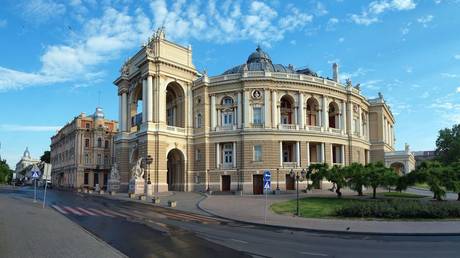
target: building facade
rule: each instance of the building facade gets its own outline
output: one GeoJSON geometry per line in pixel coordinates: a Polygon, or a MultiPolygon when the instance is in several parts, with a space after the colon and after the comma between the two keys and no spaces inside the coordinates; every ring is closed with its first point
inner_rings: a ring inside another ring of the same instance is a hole
{"type": "Polygon", "coordinates": [[[32,158],[28,149],[28,147],[27,146],[20,160],[16,165],[15,171],[13,175],[13,180],[24,180],[27,174],[28,168],[40,162],[40,161],[41,160],[32,158]]]}
{"type": "Polygon", "coordinates": [[[185,191],[240,191],[257,194],[262,193],[262,174],[266,169],[272,172],[272,188],[295,189],[294,180],[289,175],[290,169],[299,170],[315,163],[327,163],[331,165],[346,165],[354,162],[365,163],[384,160],[386,152],[394,151],[394,118],[382,95],[370,100],[361,94],[359,87],[349,81],[344,85],[339,82],[338,64],[332,67],[332,79],[321,77],[308,68],[300,69],[273,63],[269,55],[259,47],[249,56],[246,62],[228,70],[217,76],[208,76],[206,72],[199,73],[192,64],[192,49],[166,40],[163,31],[159,30],[149,42],[122,66],[120,77],[115,80],[119,98],[119,120],[120,130],[115,140],[116,160],[119,166],[122,186],[126,189],[131,176],[130,170],[140,160],[152,156],[152,164],[144,165],[148,194],[170,190],[185,191]]]}
{"type": "Polygon", "coordinates": [[[59,187],[75,188],[86,187],[96,187],[97,184],[102,188],[106,187],[113,159],[113,139],[117,131],[117,122],[112,120],[105,119],[102,108],[96,108],[95,114],[88,116],[83,113],[76,117],[57,132],[51,139],[51,153],[50,153],[52,168],[52,184],[59,187]]]}

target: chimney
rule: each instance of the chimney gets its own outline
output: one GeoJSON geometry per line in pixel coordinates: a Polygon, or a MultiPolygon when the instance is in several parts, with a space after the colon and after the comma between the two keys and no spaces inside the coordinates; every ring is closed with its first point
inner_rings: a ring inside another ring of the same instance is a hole
{"type": "Polygon", "coordinates": [[[333,63],[332,67],[333,71],[333,80],[338,83],[339,83],[339,67],[337,63],[333,63]]]}

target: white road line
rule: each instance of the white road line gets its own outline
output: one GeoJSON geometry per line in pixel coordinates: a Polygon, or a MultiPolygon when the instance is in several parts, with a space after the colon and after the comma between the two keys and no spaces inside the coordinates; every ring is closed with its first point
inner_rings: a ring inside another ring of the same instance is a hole
{"type": "Polygon", "coordinates": [[[77,210],[81,211],[81,212],[86,214],[89,215],[93,216],[97,216],[99,215],[90,211],[80,207],[76,207],[77,210]]]}
{"type": "Polygon", "coordinates": [[[126,218],[128,217],[127,215],[117,212],[107,209],[106,209],[103,211],[112,215],[126,218]]]}
{"type": "Polygon", "coordinates": [[[92,208],[87,208],[90,210],[98,214],[105,216],[114,218],[115,216],[109,214],[99,210],[92,208]]]}
{"type": "Polygon", "coordinates": [[[65,211],[58,206],[54,205],[51,206],[58,211],[63,214],[67,214],[69,213],[65,211]]]}
{"type": "Polygon", "coordinates": [[[248,242],[242,240],[234,239],[229,239],[235,242],[246,244],[248,244],[248,242]]]}
{"type": "Polygon", "coordinates": [[[321,256],[325,257],[329,255],[321,253],[305,252],[300,252],[298,253],[312,256],[321,256]]]}
{"type": "Polygon", "coordinates": [[[68,211],[72,212],[72,213],[80,216],[84,215],[82,213],[70,207],[66,206],[63,207],[63,208],[68,211]]]}

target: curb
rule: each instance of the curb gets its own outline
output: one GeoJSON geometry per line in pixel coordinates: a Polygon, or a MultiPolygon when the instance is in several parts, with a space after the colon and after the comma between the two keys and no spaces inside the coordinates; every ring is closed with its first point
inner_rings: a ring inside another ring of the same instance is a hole
{"type": "Polygon", "coordinates": [[[308,228],[302,228],[287,226],[260,223],[238,219],[226,217],[215,213],[200,206],[202,201],[209,197],[208,195],[204,195],[207,197],[201,200],[197,203],[197,207],[201,210],[210,214],[216,217],[241,223],[271,228],[278,229],[285,229],[289,230],[310,232],[315,233],[349,235],[363,235],[386,236],[460,236],[460,232],[456,233],[401,233],[371,232],[351,231],[335,230],[331,230],[308,228]]]}

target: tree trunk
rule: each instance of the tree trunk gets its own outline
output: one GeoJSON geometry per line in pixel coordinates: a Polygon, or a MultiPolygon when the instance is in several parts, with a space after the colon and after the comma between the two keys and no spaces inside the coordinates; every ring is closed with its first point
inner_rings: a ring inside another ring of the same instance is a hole
{"type": "Polygon", "coordinates": [[[373,199],[376,199],[376,187],[373,187],[373,199]]]}
{"type": "Polygon", "coordinates": [[[361,188],[360,190],[359,188],[358,193],[359,196],[363,196],[363,192],[361,188]]]}
{"type": "Polygon", "coordinates": [[[342,196],[342,194],[340,190],[342,188],[338,187],[337,186],[336,193],[338,198],[341,198],[342,196]]]}

